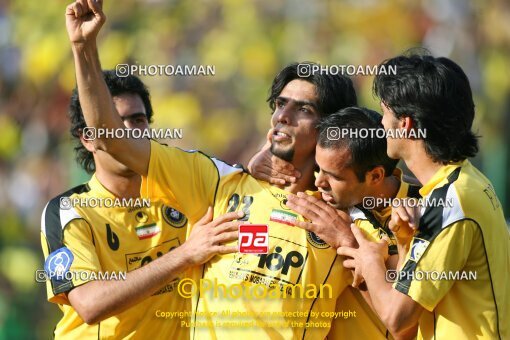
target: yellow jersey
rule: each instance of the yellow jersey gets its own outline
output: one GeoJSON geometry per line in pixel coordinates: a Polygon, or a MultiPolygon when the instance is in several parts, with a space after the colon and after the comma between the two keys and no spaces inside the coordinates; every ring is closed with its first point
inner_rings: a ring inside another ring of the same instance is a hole
{"type": "MultiPolygon", "coordinates": [[[[328,339],[392,339],[392,337],[378,316],[367,303],[356,288],[348,287],[342,294],[337,303],[337,311],[343,311],[346,317],[342,318],[337,318],[333,323],[328,339]]],[[[384,235],[390,239],[389,254],[393,255],[397,254],[396,247],[396,241],[393,234],[389,229],[388,224],[391,217],[391,205],[379,210],[369,210],[365,209],[361,206],[356,206],[349,209],[349,213],[353,222],[364,234],[369,239],[377,243],[384,235]]],[[[419,187],[413,186],[403,181],[400,181],[400,186],[395,198],[400,199],[411,197],[417,197],[419,187]]],[[[400,180],[401,173],[398,168],[393,175],[400,180]]]]}
{"type": "Polygon", "coordinates": [[[510,246],[509,235],[501,206],[490,181],[467,160],[464,161],[443,166],[420,191],[424,199],[430,202],[429,206],[423,208],[418,232],[414,237],[401,272],[394,286],[400,292],[407,295],[422,306],[424,310],[419,321],[418,339],[463,339],[472,338],[495,339],[510,339],[509,319],[510,299],[508,284],[510,280],[510,246]]]}
{"type": "Polygon", "coordinates": [[[141,195],[152,200],[162,200],[165,204],[174,206],[188,217],[192,223],[201,217],[209,206],[214,206],[214,217],[233,211],[244,211],[245,215],[241,220],[256,225],[265,225],[268,229],[268,254],[238,253],[216,256],[199,270],[194,271],[195,284],[207,289],[197,289],[193,301],[193,313],[190,325],[192,339],[322,339],[326,337],[334,316],[336,300],[346,286],[352,282],[352,275],[342,267],[341,260],[332,248],[314,234],[290,225],[293,220],[304,220],[301,216],[291,211],[284,203],[288,193],[265,182],[257,180],[242,170],[215,159],[210,158],[199,152],[187,152],[151,141],[150,163],[147,177],[143,177],[141,195]]]}
{"type": "Polygon", "coordinates": [[[189,337],[189,329],[181,327],[180,323],[189,319],[176,317],[169,319],[169,312],[191,311],[190,301],[177,294],[176,287],[182,275],[177,279],[168,283],[149,298],[121,313],[93,325],[86,325],[68,301],[67,293],[74,288],[95,279],[123,279],[127,273],[146,264],[177,247],[185,241],[188,224],[187,218],[173,207],[151,202],[149,207],[139,202],[130,207],[116,205],[115,198],[98,180],[94,175],[88,183],[78,186],[51,200],[46,206],[42,215],[41,242],[46,261],[45,268],[50,278],[47,282],[47,295],[49,301],[58,304],[63,313],[63,317],[55,328],[54,334],[56,339],[85,339],[89,338],[108,339],[185,338],[189,337]],[[72,206],[70,200],[81,202],[85,203],[72,206]],[[108,204],[97,204],[99,199],[108,204]],[[60,270],[60,275],[55,275],[55,270],[60,270]]]}

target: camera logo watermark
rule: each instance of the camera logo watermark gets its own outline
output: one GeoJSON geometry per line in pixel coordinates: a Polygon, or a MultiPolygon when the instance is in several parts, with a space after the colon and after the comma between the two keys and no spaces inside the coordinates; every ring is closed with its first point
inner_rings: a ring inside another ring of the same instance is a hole
{"type": "Polygon", "coordinates": [[[364,139],[368,138],[375,139],[373,138],[385,139],[389,138],[396,139],[425,139],[427,135],[426,129],[413,129],[409,130],[403,129],[390,129],[386,130],[383,128],[350,128],[328,127],[326,132],[328,140],[353,139],[357,139],[359,138],[364,139]]]}
{"type": "Polygon", "coordinates": [[[315,75],[336,75],[359,76],[392,75],[397,75],[397,65],[324,65],[304,63],[300,63],[297,67],[297,76],[306,78],[315,75]]]}
{"type": "Polygon", "coordinates": [[[411,271],[407,271],[387,270],[385,274],[385,278],[386,282],[392,283],[402,281],[450,281],[473,280],[477,279],[477,271],[411,271]]]}
{"type": "Polygon", "coordinates": [[[153,139],[183,139],[183,133],[182,129],[160,129],[151,128],[147,129],[140,129],[136,128],[132,129],[126,128],[121,128],[113,129],[103,128],[85,127],[82,132],[84,139],[88,141],[105,138],[115,139],[129,138],[138,139],[142,138],[153,139]]]}
{"type": "Polygon", "coordinates": [[[418,199],[414,198],[385,198],[368,196],[363,198],[362,205],[364,209],[370,210],[374,209],[378,207],[385,207],[390,206],[394,208],[403,207],[408,207],[412,208],[419,207],[419,208],[436,207],[451,208],[454,206],[454,202],[453,198],[422,198],[418,199]]]}
{"type": "Polygon", "coordinates": [[[51,279],[59,281],[81,281],[86,282],[96,280],[111,280],[126,280],[127,276],[127,272],[101,272],[79,271],[69,271],[54,273],[48,273],[44,270],[40,269],[35,271],[35,281],[39,283],[43,283],[51,279]]]}
{"type": "Polygon", "coordinates": [[[148,208],[152,205],[150,199],[146,198],[113,198],[105,197],[107,198],[99,197],[60,197],[60,209],[64,210],[68,210],[75,207],[94,208],[148,208]]]}
{"type": "Polygon", "coordinates": [[[213,76],[217,73],[214,65],[160,65],[152,64],[148,65],[132,64],[117,64],[115,69],[117,77],[127,77],[131,75],[144,76],[213,76]]]}

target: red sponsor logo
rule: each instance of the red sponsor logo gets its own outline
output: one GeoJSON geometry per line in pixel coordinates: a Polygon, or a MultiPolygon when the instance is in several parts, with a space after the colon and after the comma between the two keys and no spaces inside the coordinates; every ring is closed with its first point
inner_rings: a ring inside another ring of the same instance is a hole
{"type": "Polygon", "coordinates": [[[238,240],[239,250],[240,253],[255,254],[267,254],[269,249],[268,240],[268,225],[253,225],[239,225],[239,236],[238,240]]]}

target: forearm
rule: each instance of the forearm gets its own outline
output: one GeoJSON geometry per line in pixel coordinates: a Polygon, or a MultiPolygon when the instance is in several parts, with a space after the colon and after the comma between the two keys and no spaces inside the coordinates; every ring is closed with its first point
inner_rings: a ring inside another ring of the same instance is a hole
{"type": "Polygon", "coordinates": [[[381,257],[380,261],[374,261],[364,275],[365,281],[367,285],[370,296],[371,303],[373,308],[379,316],[381,320],[394,336],[400,334],[407,333],[408,329],[415,326],[414,317],[410,314],[414,313],[412,308],[405,308],[405,302],[410,302],[403,300],[411,299],[392,287],[392,283],[386,281],[386,273],[387,269],[381,257]]]}
{"type": "Polygon", "coordinates": [[[89,324],[94,324],[114,315],[116,315],[139,303],[153,294],[168,282],[176,278],[182,272],[193,265],[186,253],[186,249],[181,246],[159,258],[144,266],[127,274],[125,280],[113,281],[92,281],[76,288],[69,293],[69,299],[72,305],[85,322],[89,324]]]}
{"type": "MultiPolygon", "coordinates": [[[[84,115],[85,120],[88,126],[96,128],[123,128],[124,126],[122,121],[114,106],[111,95],[104,80],[101,65],[99,59],[97,47],[95,42],[89,42],[85,44],[73,44],[72,48],[75,64],[77,84],[81,107],[84,115]]],[[[105,145],[106,140],[100,140],[99,146],[105,145]]]]}

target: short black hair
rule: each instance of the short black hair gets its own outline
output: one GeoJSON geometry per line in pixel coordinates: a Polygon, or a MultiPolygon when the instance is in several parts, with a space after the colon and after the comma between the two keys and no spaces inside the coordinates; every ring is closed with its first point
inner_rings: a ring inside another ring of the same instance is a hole
{"type": "Polygon", "coordinates": [[[305,80],[315,85],[316,91],[318,98],[318,109],[321,116],[329,115],[343,108],[357,105],[357,99],[353,84],[351,79],[344,75],[334,75],[324,74],[320,72],[311,72],[305,77],[298,68],[308,65],[312,66],[316,65],[320,67],[319,63],[307,62],[298,63],[296,62],[288,65],[277,74],[273,81],[267,101],[272,111],[275,111],[275,101],[282,91],[285,86],[290,82],[296,79],[305,80]]]}
{"type": "MultiPolygon", "coordinates": [[[[115,70],[105,70],[103,73],[104,79],[112,97],[124,94],[136,94],[140,96],[145,108],[148,122],[152,122],[153,111],[150,98],[150,93],[144,83],[137,77],[133,75],[129,75],[125,77],[117,77],[115,70]]],[[[78,142],[74,149],[76,153],[76,160],[85,171],[90,174],[95,171],[95,165],[93,155],[84,147],[80,141],[81,134],[86,125],[79,99],[77,87],[72,92],[71,100],[68,113],[71,123],[70,131],[72,135],[78,142]]]]}
{"type": "Polygon", "coordinates": [[[459,161],[475,156],[478,151],[478,142],[477,137],[471,130],[475,112],[475,107],[468,78],[459,65],[447,58],[442,57],[436,58],[422,52],[413,51],[382,62],[385,67],[396,67],[396,74],[378,74],[375,78],[373,90],[383,103],[394,112],[397,118],[410,117],[418,129],[426,131],[426,136],[424,140],[426,151],[434,161],[445,164],[459,161]]]}
{"type": "Polygon", "coordinates": [[[317,126],[319,131],[318,144],[320,147],[328,149],[338,149],[347,147],[351,154],[350,164],[346,165],[352,167],[359,181],[364,182],[366,172],[378,166],[384,167],[386,177],[391,176],[395,170],[398,160],[391,159],[387,154],[387,145],[386,138],[377,136],[375,129],[384,129],[382,123],[382,116],[375,111],[359,107],[348,107],[321,119],[317,126]],[[336,134],[333,139],[331,129],[350,131],[360,131],[360,129],[369,129],[375,132],[369,134],[365,139],[363,134],[354,134],[346,136],[341,134],[336,134]]]}

